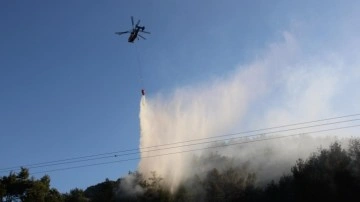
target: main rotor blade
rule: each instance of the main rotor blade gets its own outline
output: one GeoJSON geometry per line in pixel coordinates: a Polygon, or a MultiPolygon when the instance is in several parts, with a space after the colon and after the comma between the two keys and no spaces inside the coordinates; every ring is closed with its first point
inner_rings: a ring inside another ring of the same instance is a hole
{"type": "Polygon", "coordinates": [[[122,35],[120,34],[130,33],[130,31],[126,31],[124,32],[115,32],[115,34],[122,35]]]}
{"type": "Polygon", "coordinates": [[[139,36],[145,40],[147,39],[139,34],[137,35],[139,36]]]}
{"type": "Polygon", "coordinates": [[[134,23],[133,16],[131,16],[132,27],[134,28],[134,23]]]}
{"type": "Polygon", "coordinates": [[[137,23],[136,22],[136,27],[139,25],[140,21],[139,19],[137,23]]]}
{"type": "Polygon", "coordinates": [[[144,31],[139,31],[143,33],[152,34],[150,32],[144,31]]]}

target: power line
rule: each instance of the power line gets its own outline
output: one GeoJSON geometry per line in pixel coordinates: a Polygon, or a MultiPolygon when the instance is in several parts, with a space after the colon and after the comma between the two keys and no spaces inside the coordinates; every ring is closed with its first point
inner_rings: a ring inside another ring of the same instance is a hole
{"type": "MultiPolygon", "coordinates": [[[[321,124],[302,127],[288,129],[269,132],[251,135],[238,137],[229,138],[212,141],[200,142],[189,144],[175,146],[163,148],[159,148],[150,150],[142,151],[143,152],[148,152],[164,150],[177,148],[191,146],[203,144],[215,143],[221,141],[233,140],[243,138],[247,138],[261,135],[265,135],[277,133],[303,129],[310,128],[318,127],[320,126],[331,125],[348,122],[360,120],[360,119],[351,119],[353,120],[349,120],[334,122],[321,124]]],[[[51,166],[67,164],[83,162],[109,158],[113,158],[115,157],[132,155],[142,153],[138,151],[135,152],[119,154],[117,152],[115,155],[98,157],[92,158],[81,159],[69,161],[63,161],[55,162],[44,164],[34,164],[26,167],[31,168],[49,167],[51,166]]],[[[3,170],[2,172],[12,171],[10,169],[8,170],[3,170]]],[[[207,138],[202,138],[205,139],[209,139],[207,138]]],[[[186,142],[190,142],[188,141],[183,141],[186,142]]]]}
{"type": "Polygon", "coordinates": [[[336,124],[343,123],[360,120],[360,119],[355,119],[351,120],[341,121],[336,122],[321,124],[303,127],[287,129],[285,130],[281,130],[263,133],[260,133],[252,135],[237,137],[222,139],[211,141],[200,142],[188,144],[169,147],[163,148],[159,148],[150,150],[142,151],[138,151],[129,153],[117,154],[109,156],[92,158],[88,159],[64,162],[57,163],[38,166],[30,167],[29,168],[49,167],[50,166],[66,164],[83,162],[88,161],[103,159],[108,158],[112,158],[116,157],[133,155],[142,153],[166,150],[179,148],[192,146],[206,144],[215,143],[223,141],[235,140],[240,139],[244,139],[257,136],[266,135],[277,133],[292,131],[296,130],[312,128],[321,126],[332,125],[336,124]]]}
{"type": "Polygon", "coordinates": [[[171,155],[175,154],[179,154],[191,152],[204,150],[208,149],[219,148],[238,145],[242,144],[246,144],[256,142],[266,141],[270,140],[279,139],[301,135],[318,133],[331,131],[345,129],[351,128],[360,127],[360,124],[356,125],[354,125],[335,128],[312,131],[304,133],[299,133],[288,135],[278,136],[252,140],[241,142],[230,143],[223,145],[217,145],[198,149],[194,149],[182,151],[168,153],[149,156],[144,156],[140,158],[139,157],[120,160],[114,161],[105,162],[90,164],[83,165],[70,167],[55,169],[45,171],[41,171],[32,173],[33,174],[47,173],[51,172],[68,170],[72,169],[88,167],[100,165],[110,164],[123,162],[135,160],[138,160],[146,158],[152,158],[171,155]]]}
{"type": "MultiPolygon", "coordinates": [[[[29,164],[20,166],[16,166],[5,168],[0,169],[0,172],[8,172],[21,167],[35,168],[46,167],[65,164],[75,163],[96,160],[130,155],[142,153],[135,149],[129,149],[127,150],[123,150],[91,155],[86,156],[69,158],[60,160],[51,161],[39,163],[29,164]],[[137,152],[131,152],[135,150],[137,152]],[[118,154],[123,153],[125,154],[118,154]]],[[[252,133],[262,131],[287,127],[312,123],[337,119],[350,117],[359,116],[360,114],[353,114],[351,115],[341,116],[337,117],[322,119],[311,121],[292,124],[283,125],[279,126],[260,129],[228,134],[215,136],[211,137],[194,139],[190,140],[151,146],[139,148],[140,149],[147,149],[166,146],[179,144],[197,141],[225,137],[238,135],[252,133]]],[[[242,138],[247,138],[257,136],[289,131],[303,129],[336,124],[354,121],[360,120],[360,119],[353,119],[349,120],[341,121],[301,127],[269,132],[258,134],[251,135],[232,138],[222,139],[211,141],[195,143],[164,148],[160,148],[142,152],[147,152],[163,150],[195,145],[212,143],[220,141],[242,138]]]]}
{"type": "MultiPolygon", "coordinates": [[[[161,149],[151,150],[146,152],[156,151],[160,151],[162,150],[178,148],[186,146],[191,146],[195,145],[204,144],[220,142],[220,140],[216,140],[218,141],[205,142],[188,145],[179,146],[167,148],[161,149]]],[[[53,164],[44,166],[31,167],[29,168],[34,168],[45,167],[57,165],[73,163],[77,163],[85,161],[100,159],[104,159],[102,158],[96,158],[94,159],[88,159],[79,161],[69,162],[53,164]]],[[[286,131],[290,131],[288,130],[284,130],[280,131],[276,131],[268,133],[267,134],[277,133],[286,131]]],[[[124,155],[117,155],[113,156],[110,157],[113,157],[126,156],[124,155]]],[[[228,140],[233,139],[231,140],[240,139],[238,138],[232,138],[228,139],[225,140],[228,140]]],[[[340,122],[335,122],[334,123],[330,123],[326,125],[332,124],[336,124],[340,122]]],[[[264,134],[262,132],[261,134],[257,134],[257,136],[262,135],[264,134]]],[[[315,126],[311,126],[311,127],[320,126],[318,125],[313,125],[315,126]]],[[[291,130],[295,130],[300,128],[296,128],[295,129],[291,129],[291,130]]],[[[346,121],[341,121],[341,122],[345,122],[346,121]]],[[[242,138],[246,138],[244,137],[239,137],[242,138]]],[[[254,135],[251,136],[252,137],[254,137],[254,135]]],[[[250,137],[250,136],[246,136],[246,137],[250,137]]],[[[136,153],[132,153],[130,154],[134,154],[136,153]]],[[[140,158],[136,158],[134,159],[138,159],[140,158]]],[[[325,124],[320,124],[323,125],[325,124]]],[[[109,157],[104,157],[107,158],[109,157]]],[[[309,128],[308,126],[307,128],[309,128]]],[[[138,153],[140,153],[139,151],[138,153]]],[[[129,153],[128,155],[130,155],[129,153]]]]}
{"type": "MultiPolygon", "coordinates": [[[[321,124],[303,127],[277,131],[252,135],[239,137],[235,138],[231,138],[213,141],[195,143],[191,144],[177,146],[157,149],[145,151],[142,152],[147,152],[158,151],[162,150],[171,149],[189,146],[204,144],[215,143],[220,141],[233,140],[243,138],[247,138],[262,135],[271,134],[276,133],[302,129],[307,128],[317,127],[319,126],[330,125],[347,122],[359,120],[360,119],[352,119],[354,120],[350,120],[335,122],[331,123],[321,124]]],[[[141,152],[135,152],[131,153],[128,153],[115,155],[102,157],[93,158],[73,161],[61,162],[43,165],[33,166],[29,166],[29,168],[33,168],[48,167],[58,165],[76,163],[88,161],[103,159],[108,158],[112,158],[122,156],[126,156],[135,154],[139,154],[141,152]]],[[[10,171],[12,170],[7,170],[10,171]]]]}

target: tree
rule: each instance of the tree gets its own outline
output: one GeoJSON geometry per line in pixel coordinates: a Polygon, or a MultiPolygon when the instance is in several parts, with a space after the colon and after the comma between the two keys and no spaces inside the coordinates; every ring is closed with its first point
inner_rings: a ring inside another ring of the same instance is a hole
{"type": "Polygon", "coordinates": [[[64,201],[67,202],[86,202],[90,201],[90,200],[86,198],[83,190],[81,189],[76,188],[71,190],[70,189],[70,193],[64,194],[64,201]]]}
{"type": "Polygon", "coordinates": [[[50,177],[46,175],[39,180],[34,178],[30,178],[29,171],[27,168],[22,167],[19,173],[12,172],[7,176],[3,176],[0,180],[0,193],[1,199],[3,199],[7,202],[15,201],[30,202],[61,202],[63,201],[61,196],[56,189],[50,189],[50,177]]]}
{"type": "Polygon", "coordinates": [[[59,193],[57,189],[53,188],[52,189],[51,188],[45,198],[45,201],[48,202],[63,202],[64,200],[64,199],[60,193],[59,193]]]}
{"type": "Polygon", "coordinates": [[[246,170],[236,167],[230,167],[220,172],[216,169],[210,170],[204,180],[203,186],[206,191],[206,201],[238,201],[251,200],[255,197],[249,197],[258,191],[254,187],[255,180],[256,182],[256,177],[254,173],[247,173],[246,170]]]}
{"type": "Polygon", "coordinates": [[[206,192],[206,201],[220,201],[224,198],[224,194],[222,186],[221,177],[221,176],[218,170],[217,169],[213,169],[208,172],[203,184],[204,188],[206,192]]]}
{"type": "Polygon", "coordinates": [[[304,200],[311,201],[316,200],[314,201],[325,200],[330,201],[342,199],[347,196],[342,188],[353,185],[352,179],[353,179],[350,169],[351,160],[346,151],[342,149],[339,143],[336,142],[331,145],[329,149],[321,149],[318,154],[312,155],[307,161],[299,160],[295,166],[292,169],[294,180],[294,185],[296,189],[298,197],[304,200]]]}
{"type": "Polygon", "coordinates": [[[179,187],[174,194],[172,198],[172,201],[181,202],[185,202],[190,201],[191,197],[188,192],[185,186],[184,185],[180,185],[179,187]]]}
{"type": "Polygon", "coordinates": [[[105,201],[110,202],[115,201],[115,191],[117,188],[117,182],[106,179],[105,181],[96,185],[88,187],[84,192],[84,195],[88,198],[89,198],[91,202],[101,202],[105,201]]]}
{"type": "Polygon", "coordinates": [[[144,195],[138,198],[142,201],[161,201],[165,202],[166,201],[170,201],[171,197],[170,191],[163,186],[162,185],[161,183],[163,179],[159,176],[156,175],[156,172],[152,172],[152,176],[147,179],[149,180],[145,181],[145,190],[144,195]]]}
{"type": "Polygon", "coordinates": [[[4,197],[6,202],[8,202],[18,200],[24,201],[24,196],[25,198],[26,191],[31,185],[29,178],[29,173],[28,169],[24,168],[21,168],[20,172],[17,174],[13,172],[10,172],[9,176],[3,176],[1,181],[4,197]]]}
{"type": "Polygon", "coordinates": [[[352,161],[352,165],[351,166],[355,175],[359,178],[360,178],[360,140],[358,139],[351,139],[349,142],[349,155],[352,161]]]}
{"type": "Polygon", "coordinates": [[[50,177],[46,175],[45,176],[40,179],[41,180],[36,180],[32,179],[30,182],[31,186],[26,190],[26,193],[24,197],[23,196],[23,201],[29,202],[36,201],[41,202],[45,202],[45,199],[48,194],[49,194],[50,188],[50,177]]]}

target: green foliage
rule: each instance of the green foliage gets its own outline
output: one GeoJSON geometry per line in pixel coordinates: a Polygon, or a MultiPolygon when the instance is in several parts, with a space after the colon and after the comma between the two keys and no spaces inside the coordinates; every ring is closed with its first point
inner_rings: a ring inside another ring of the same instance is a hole
{"type": "Polygon", "coordinates": [[[45,197],[45,201],[48,202],[62,202],[64,201],[63,196],[59,193],[57,189],[53,188],[51,189],[50,189],[48,193],[45,197]]]}
{"type": "Polygon", "coordinates": [[[3,176],[0,180],[0,195],[3,200],[7,202],[15,201],[30,202],[63,202],[62,197],[56,189],[50,189],[50,177],[46,175],[41,178],[39,181],[34,178],[29,178],[29,170],[25,168],[21,168],[20,173],[15,173],[11,172],[8,176],[3,176]]]}
{"type": "Polygon", "coordinates": [[[50,190],[49,188],[49,184],[45,183],[41,180],[39,181],[33,181],[31,186],[27,191],[26,195],[22,198],[24,198],[24,201],[32,202],[33,201],[45,202],[45,199],[47,195],[48,195],[50,190]]]}
{"type": "Polygon", "coordinates": [[[84,192],[85,197],[91,199],[91,202],[101,202],[105,201],[110,202],[116,201],[116,197],[115,195],[118,183],[115,181],[111,181],[108,179],[105,180],[105,181],[96,185],[88,187],[84,192]]]}
{"type": "MultiPolygon", "coordinates": [[[[61,194],[55,189],[50,187],[50,177],[46,175],[39,179],[30,178],[29,169],[23,168],[17,173],[11,173],[7,176],[0,177],[0,197],[3,202],[19,201],[24,202],[90,202],[149,201],[172,202],[195,201],[249,201],[284,202],[293,201],[297,202],[308,201],[360,201],[360,139],[352,139],[347,150],[343,149],[339,143],[335,142],[327,149],[322,149],[315,153],[305,160],[299,159],[291,169],[291,173],[280,178],[278,182],[272,181],[264,187],[257,187],[255,173],[249,172],[244,168],[228,166],[224,166],[229,159],[219,155],[210,155],[210,158],[219,160],[222,164],[218,167],[210,170],[200,176],[196,175],[192,178],[185,181],[172,193],[167,187],[165,179],[153,172],[151,176],[146,179],[140,172],[129,172],[129,176],[113,181],[107,179],[103,182],[89,187],[84,191],[80,189],[72,189],[69,193],[61,194]]],[[[207,167],[211,164],[198,160],[199,163],[207,167]]]]}
{"type": "Polygon", "coordinates": [[[245,173],[243,169],[231,167],[221,172],[219,172],[216,168],[208,172],[207,175],[202,184],[206,194],[205,199],[207,201],[241,201],[245,200],[248,196],[250,192],[253,189],[256,178],[255,174],[251,173],[245,173]]]}
{"type": "Polygon", "coordinates": [[[142,184],[144,191],[143,195],[138,196],[137,200],[138,199],[140,201],[150,201],[148,202],[155,201],[153,202],[157,201],[162,202],[170,201],[171,196],[170,191],[163,186],[162,185],[161,183],[163,179],[159,176],[157,176],[156,172],[152,172],[152,176],[147,179],[148,180],[142,181],[144,183],[142,184]]]}
{"type": "Polygon", "coordinates": [[[172,201],[179,202],[185,202],[190,201],[191,197],[191,196],[184,185],[180,185],[176,192],[174,194],[172,198],[172,201]]]}
{"type": "Polygon", "coordinates": [[[359,178],[360,178],[360,140],[358,139],[351,139],[349,145],[349,157],[350,157],[352,161],[352,165],[351,166],[355,175],[359,178]]]}
{"type": "Polygon", "coordinates": [[[86,198],[83,190],[81,189],[76,188],[71,190],[70,189],[70,193],[64,195],[64,201],[67,202],[86,202],[90,201],[90,200],[86,198]]]}
{"type": "Polygon", "coordinates": [[[292,175],[282,177],[278,184],[270,183],[265,189],[265,197],[264,201],[346,201],[359,201],[360,197],[359,193],[360,189],[359,179],[359,175],[357,175],[357,157],[359,150],[359,140],[352,140],[347,151],[343,149],[340,144],[336,142],[330,145],[329,149],[322,149],[315,153],[308,159],[306,161],[299,159],[291,170],[292,171],[292,175]]]}
{"type": "Polygon", "coordinates": [[[330,201],[337,198],[341,198],[345,197],[342,188],[345,186],[354,186],[352,181],[353,177],[350,168],[351,159],[339,143],[335,143],[330,146],[329,150],[323,149],[317,154],[315,154],[306,161],[298,161],[296,165],[292,169],[294,184],[296,191],[297,197],[303,200],[309,201],[312,200],[325,200],[330,201]]]}

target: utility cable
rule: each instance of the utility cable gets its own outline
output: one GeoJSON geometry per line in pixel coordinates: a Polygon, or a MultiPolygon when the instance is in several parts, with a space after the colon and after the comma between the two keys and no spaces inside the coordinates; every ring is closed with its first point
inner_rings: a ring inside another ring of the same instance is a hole
{"type": "Polygon", "coordinates": [[[263,133],[259,133],[257,134],[238,137],[229,138],[217,140],[201,142],[175,146],[170,147],[153,149],[149,150],[132,152],[129,153],[117,154],[109,156],[99,157],[87,159],[72,161],[65,162],[61,162],[50,164],[44,165],[34,166],[28,167],[31,168],[49,167],[52,166],[66,164],[76,163],[95,160],[118,157],[123,156],[127,156],[144,153],[148,153],[150,152],[168,150],[180,148],[193,146],[206,144],[217,143],[225,141],[229,141],[233,140],[244,139],[259,136],[273,134],[277,133],[286,132],[303,129],[305,129],[323,126],[349,122],[355,121],[359,121],[360,119],[354,119],[350,120],[328,123],[315,125],[303,127],[287,129],[285,130],[281,130],[263,133]]]}
{"type": "Polygon", "coordinates": [[[68,170],[72,169],[88,167],[100,165],[110,164],[124,162],[128,161],[137,160],[148,158],[152,158],[171,155],[175,154],[179,154],[191,152],[204,150],[208,149],[219,148],[238,145],[242,144],[246,144],[256,142],[266,141],[271,140],[284,138],[302,135],[318,133],[331,131],[345,129],[351,128],[360,127],[360,124],[356,125],[354,125],[335,128],[320,130],[307,132],[305,133],[299,133],[288,135],[271,137],[260,139],[251,140],[243,142],[227,143],[229,144],[221,145],[217,145],[198,149],[194,149],[182,151],[168,153],[149,156],[144,156],[140,158],[132,158],[106,162],[97,163],[71,167],[55,169],[45,171],[33,172],[32,174],[48,173],[51,172],[68,170]]]}
{"type": "MultiPolygon", "coordinates": [[[[281,130],[264,133],[260,133],[252,135],[237,137],[236,137],[212,141],[200,142],[189,144],[175,146],[164,148],[153,149],[151,150],[147,150],[139,152],[140,151],[130,153],[118,154],[113,155],[86,159],[77,160],[62,162],[57,162],[49,164],[38,165],[28,166],[29,170],[31,168],[37,168],[54,166],[59,165],[69,164],[76,163],[84,162],[110,158],[116,158],[122,156],[126,156],[143,153],[150,152],[166,150],[179,148],[192,146],[206,144],[217,143],[225,141],[235,140],[253,137],[258,136],[267,135],[277,133],[286,132],[296,130],[312,128],[321,126],[332,125],[336,124],[343,123],[360,120],[360,119],[353,119],[351,120],[341,121],[329,123],[313,125],[304,127],[293,128],[284,130],[281,130]]],[[[1,172],[12,171],[10,170],[5,170],[1,172]]]]}
{"type": "MultiPolygon", "coordinates": [[[[108,158],[111,158],[136,154],[142,153],[138,151],[139,149],[129,149],[127,150],[123,150],[98,154],[91,155],[79,157],[70,158],[59,160],[31,164],[23,165],[21,167],[35,168],[66,164],[82,162],[87,161],[96,160],[108,158]],[[135,150],[137,152],[131,152],[135,150]],[[125,154],[118,154],[123,153],[125,154]],[[110,156],[108,155],[113,154],[110,156]]],[[[293,126],[306,124],[318,122],[343,118],[357,116],[359,116],[360,114],[353,114],[349,115],[318,120],[298,123],[279,126],[261,129],[254,130],[216,136],[204,138],[195,139],[184,141],[151,146],[147,147],[141,147],[140,150],[166,146],[186,143],[189,142],[204,140],[223,137],[232,136],[262,131],[280,128],[293,126]]],[[[321,124],[296,128],[287,129],[283,130],[268,132],[257,134],[251,135],[232,138],[222,139],[217,140],[213,141],[202,142],[184,145],[175,146],[171,147],[154,149],[155,150],[141,151],[143,152],[147,152],[163,150],[195,145],[212,143],[220,141],[224,141],[229,140],[241,138],[247,138],[257,136],[289,131],[303,129],[336,124],[360,120],[360,119],[352,119],[348,120],[321,124]]],[[[4,168],[0,169],[0,172],[8,172],[14,170],[12,169],[17,169],[21,166],[14,166],[12,167],[4,168]]]]}

